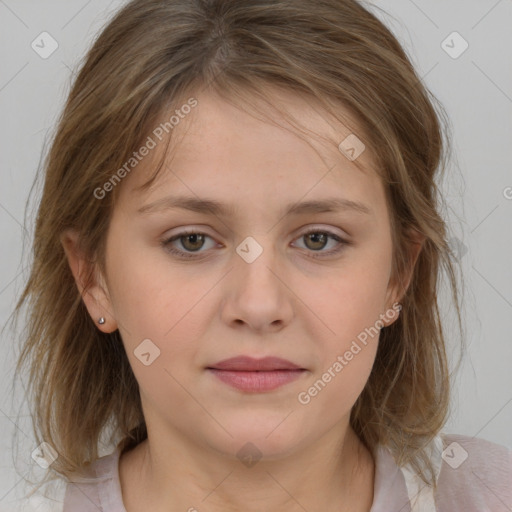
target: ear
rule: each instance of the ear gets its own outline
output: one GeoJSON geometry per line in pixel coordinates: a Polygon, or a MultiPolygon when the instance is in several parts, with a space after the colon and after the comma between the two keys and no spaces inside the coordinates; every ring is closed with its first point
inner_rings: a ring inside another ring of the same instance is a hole
{"type": "MultiPolygon", "coordinates": [[[[392,305],[398,303],[399,303],[409,287],[414,271],[416,263],[426,238],[425,236],[416,230],[411,228],[409,232],[409,237],[411,241],[408,247],[408,264],[403,276],[398,276],[398,283],[396,275],[394,280],[390,280],[388,291],[386,298],[387,311],[393,310],[393,311],[397,312],[397,308],[392,305]]],[[[398,314],[395,314],[392,318],[388,319],[388,318],[383,319],[385,326],[391,325],[398,318],[398,314]]]]}
{"type": "Polygon", "coordinates": [[[91,317],[97,328],[106,333],[114,332],[118,327],[117,323],[112,313],[113,309],[105,280],[98,266],[85,257],[79,246],[79,234],[74,230],[65,230],[59,238],[64,250],[77,287],[91,317]],[[102,324],[98,324],[98,320],[103,317],[106,321],[102,324]]]}

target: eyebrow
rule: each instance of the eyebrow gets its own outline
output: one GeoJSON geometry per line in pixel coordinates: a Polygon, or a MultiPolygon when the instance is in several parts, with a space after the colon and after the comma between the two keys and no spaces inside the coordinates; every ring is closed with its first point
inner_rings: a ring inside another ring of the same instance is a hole
{"type": "MultiPolygon", "coordinates": [[[[237,209],[232,205],[224,204],[214,199],[183,196],[168,196],[143,206],[138,209],[138,213],[145,214],[166,210],[178,208],[200,213],[212,214],[221,217],[235,216],[237,209]]],[[[365,204],[344,198],[334,197],[318,200],[313,200],[297,203],[291,203],[285,207],[283,215],[294,215],[318,213],[325,213],[341,211],[352,211],[361,214],[371,215],[374,212],[365,204]]]]}

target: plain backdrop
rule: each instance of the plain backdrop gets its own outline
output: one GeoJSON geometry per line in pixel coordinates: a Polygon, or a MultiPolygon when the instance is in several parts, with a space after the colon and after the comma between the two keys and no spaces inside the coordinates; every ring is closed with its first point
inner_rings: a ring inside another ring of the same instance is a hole
{"type": "MultiPolygon", "coordinates": [[[[448,206],[445,213],[451,232],[451,245],[460,262],[466,284],[464,319],[468,351],[454,380],[452,414],[444,431],[485,438],[512,448],[512,258],[512,0],[387,0],[374,3],[387,12],[377,14],[393,31],[406,49],[424,83],[441,102],[449,115],[453,139],[454,155],[442,187],[448,206]]],[[[0,0],[0,279],[0,327],[7,322],[27,274],[28,251],[22,262],[23,239],[30,241],[33,216],[28,215],[25,226],[25,206],[31,185],[69,88],[72,76],[96,34],[122,2],[93,0],[0,0]],[[39,41],[43,32],[48,32],[59,47],[45,59],[32,48],[32,41],[39,41]]],[[[22,442],[21,456],[28,462],[35,444],[20,384],[12,397],[12,386],[17,340],[11,331],[4,329],[0,343],[0,503],[17,485],[20,477],[13,471],[12,436],[16,430],[22,442]]],[[[455,361],[458,342],[453,329],[453,311],[444,307],[450,357],[455,361]]]]}

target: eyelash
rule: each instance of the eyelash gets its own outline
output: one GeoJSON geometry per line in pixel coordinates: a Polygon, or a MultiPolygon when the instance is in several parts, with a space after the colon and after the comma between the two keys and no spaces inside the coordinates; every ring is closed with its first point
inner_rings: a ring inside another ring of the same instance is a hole
{"type": "MultiPolygon", "coordinates": [[[[199,259],[198,253],[191,253],[173,248],[170,244],[174,241],[188,235],[198,234],[207,236],[209,238],[213,238],[208,235],[199,231],[190,230],[181,232],[169,238],[163,240],[161,244],[166,251],[179,258],[186,259],[199,259]]],[[[321,255],[315,254],[320,251],[314,251],[310,250],[312,253],[311,257],[316,259],[329,257],[337,254],[342,251],[345,247],[350,245],[350,243],[332,232],[328,230],[323,230],[313,229],[301,234],[298,238],[299,239],[311,234],[326,234],[330,238],[336,240],[340,244],[337,248],[324,252],[320,252],[321,255]]]]}

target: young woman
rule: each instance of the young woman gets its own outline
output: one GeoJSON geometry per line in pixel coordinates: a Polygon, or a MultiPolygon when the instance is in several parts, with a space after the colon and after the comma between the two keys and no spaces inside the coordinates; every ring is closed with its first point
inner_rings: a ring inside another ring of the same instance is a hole
{"type": "Polygon", "coordinates": [[[512,510],[512,451],[482,439],[442,434],[450,403],[448,366],[438,306],[438,279],[445,270],[458,314],[459,293],[436,181],[443,168],[446,141],[432,99],[394,36],[375,16],[354,0],[210,0],[133,0],[104,29],[87,56],[70,93],[45,168],[45,185],[36,224],[32,275],[17,306],[29,305],[28,332],[17,369],[30,365],[30,387],[42,458],[48,461],[50,475],[67,481],[60,510],[69,512],[210,511],[455,511],[512,510]]]}

